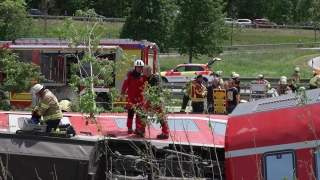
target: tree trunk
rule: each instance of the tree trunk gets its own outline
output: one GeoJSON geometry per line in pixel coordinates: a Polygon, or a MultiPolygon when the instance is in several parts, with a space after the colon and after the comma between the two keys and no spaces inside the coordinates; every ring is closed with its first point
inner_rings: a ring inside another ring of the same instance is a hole
{"type": "Polygon", "coordinates": [[[189,46],[189,63],[192,63],[192,58],[193,54],[192,50],[192,46],[189,46]]]}

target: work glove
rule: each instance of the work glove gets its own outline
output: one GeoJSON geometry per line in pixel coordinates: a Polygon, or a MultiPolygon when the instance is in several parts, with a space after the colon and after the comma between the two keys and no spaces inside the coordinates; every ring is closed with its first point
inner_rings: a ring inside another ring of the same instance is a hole
{"type": "Polygon", "coordinates": [[[121,94],[121,99],[123,100],[125,98],[125,94],[121,94]]]}
{"type": "Polygon", "coordinates": [[[31,119],[41,119],[41,116],[38,115],[36,111],[32,111],[31,115],[31,119]]]}
{"type": "Polygon", "coordinates": [[[184,89],[181,89],[181,93],[185,92],[184,91],[184,89]]]}

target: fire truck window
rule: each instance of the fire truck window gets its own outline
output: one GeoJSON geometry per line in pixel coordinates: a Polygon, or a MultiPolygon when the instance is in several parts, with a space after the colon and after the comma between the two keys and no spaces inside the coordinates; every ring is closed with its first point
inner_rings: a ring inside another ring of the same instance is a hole
{"type": "Polygon", "coordinates": [[[316,176],[317,178],[315,179],[319,179],[320,177],[320,149],[318,148],[317,147],[314,151],[315,162],[316,168],[315,166],[316,176]]]}
{"type": "MultiPolygon", "coordinates": [[[[226,123],[220,122],[218,122],[210,121],[211,127],[213,132],[217,133],[216,134],[225,136],[226,128],[226,123]]],[[[209,121],[206,122],[209,124],[209,121]]]]}
{"type": "Polygon", "coordinates": [[[279,179],[294,180],[296,172],[294,171],[296,170],[295,157],[294,151],[280,151],[278,152],[266,153],[263,155],[263,159],[264,175],[265,180],[274,180],[279,179]]]}
{"type": "MultiPolygon", "coordinates": [[[[172,118],[168,118],[168,125],[170,130],[179,131],[199,131],[199,127],[197,125],[194,121],[195,120],[189,119],[184,119],[172,118]]],[[[158,123],[152,123],[152,125],[155,129],[160,130],[161,130],[160,124],[158,123]]]]}
{"type": "Polygon", "coordinates": [[[40,82],[59,83],[64,83],[66,82],[65,75],[67,73],[66,71],[64,59],[62,56],[58,56],[61,54],[55,53],[43,53],[39,56],[41,56],[39,60],[39,64],[41,68],[42,76],[43,74],[46,80],[40,82]]]}
{"type": "Polygon", "coordinates": [[[22,62],[32,62],[32,51],[30,50],[13,50],[13,52],[17,54],[19,58],[19,61],[22,62]]]}

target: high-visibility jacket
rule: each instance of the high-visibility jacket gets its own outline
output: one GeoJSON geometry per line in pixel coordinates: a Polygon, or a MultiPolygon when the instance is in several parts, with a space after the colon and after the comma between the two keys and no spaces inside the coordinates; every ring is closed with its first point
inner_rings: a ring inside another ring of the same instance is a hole
{"type": "Polygon", "coordinates": [[[286,86],[284,89],[282,88],[281,87],[280,85],[279,88],[278,86],[276,90],[279,96],[283,95],[290,94],[292,93],[292,89],[291,91],[290,87],[286,86]]]}
{"type": "Polygon", "coordinates": [[[183,85],[182,89],[185,89],[184,95],[187,96],[189,96],[190,92],[190,85],[191,85],[193,81],[197,81],[193,79],[194,80],[190,80],[183,85]]]}
{"type": "Polygon", "coordinates": [[[62,111],[70,112],[71,111],[71,107],[72,103],[71,101],[64,99],[66,100],[62,100],[59,102],[59,106],[62,111]]]}
{"type": "Polygon", "coordinates": [[[46,121],[52,120],[61,119],[63,118],[61,109],[60,109],[58,101],[56,97],[50,90],[46,89],[44,92],[43,96],[39,98],[39,101],[37,105],[34,109],[39,116],[43,116],[43,120],[46,121]]]}
{"type": "Polygon", "coordinates": [[[191,83],[190,90],[190,96],[189,96],[191,101],[194,102],[204,102],[205,92],[206,89],[205,86],[200,83],[196,82],[198,81],[194,81],[191,83]]]}
{"type": "Polygon", "coordinates": [[[294,83],[295,83],[299,84],[300,82],[300,73],[294,72],[291,76],[293,84],[294,83]]]}
{"type": "Polygon", "coordinates": [[[320,86],[320,75],[317,75],[315,76],[310,80],[309,85],[314,86],[319,88],[320,86]]]}

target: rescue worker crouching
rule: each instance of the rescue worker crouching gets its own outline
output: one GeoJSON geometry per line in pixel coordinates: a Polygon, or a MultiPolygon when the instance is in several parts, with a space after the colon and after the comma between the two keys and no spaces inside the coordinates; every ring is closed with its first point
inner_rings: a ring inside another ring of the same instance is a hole
{"type": "Polygon", "coordinates": [[[190,87],[190,99],[192,102],[192,106],[193,112],[201,112],[201,114],[204,110],[204,99],[206,96],[205,90],[206,90],[205,86],[202,85],[203,78],[201,74],[200,74],[195,78],[198,78],[194,81],[193,81],[190,87]]]}
{"type": "MultiPolygon", "coordinates": [[[[145,90],[146,90],[148,94],[153,94],[153,95],[157,94],[156,97],[152,97],[159,101],[159,104],[156,104],[154,108],[151,104],[151,103],[150,99],[145,99],[144,105],[144,109],[148,111],[152,111],[153,110],[158,113],[157,116],[162,118],[161,119],[160,123],[161,125],[161,129],[162,133],[157,135],[158,140],[159,139],[168,139],[169,137],[169,129],[165,114],[162,109],[163,107],[163,99],[161,95],[161,89],[159,86],[159,77],[157,74],[153,74],[152,67],[148,65],[147,65],[143,67],[143,74],[146,78],[146,86],[145,90]]],[[[135,132],[136,135],[144,135],[144,133],[145,129],[141,129],[140,128],[140,132],[135,132]]],[[[144,127],[145,128],[145,124],[144,127]]]]}
{"type": "MultiPolygon", "coordinates": [[[[127,101],[128,99],[127,110],[128,108],[128,112],[127,123],[126,124],[128,129],[128,133],[130,134],[134,133],[132,127],[134,114],[135,112],[135,108],[140,108],[143,104],[144,100],[143,93],[142,95],[145,82],[145,78],[144,77],[141,73],[142,73],[142,69],[144,66],[144,62],[141,60],[136,60],[134,63],[134,68],[126,74],[126,75],[121,91],[121,98],[124,99],[126,91],[128,95],[127,101]]],[[[136,126],[137,130],[142,129],[143,129],[143,125],[140,117],[139,114],[136,114],[136,126]]]]}
{"type": "Polygon", "coordinates": [[[61,109],[60,109],[58,101],[56,97],[50,90],[46,89],[41,84],[37,84],[32,87],[31,91],[39,98],[37,106],[34,109],[32,113],[32,119],[37,119],[39,123],[40,121],[41,116],[43,116],[43,122],[46,123],[47,127],[46,128],[46,132],[49,132],[54,131],[58,128],[63,131],[67,131],[67,134],[71,134],[76,135],[76,133],[73,128],[70,124],[60,125],[61,119],[63,118],[61,109]]]}
{"type": "Polygon", "coordinates": [[[69,98],[65,98],[63,99],[59,102],[59,106],[62,112],[71,112],[71,108],[72,104],[71,100],[69,98]]]}
{"type": "Polygon", "coordinates": [[[317,75],[312,78],[309,82],[310,89],[315,89],[320,87],[320,71],[317,75]]]}

